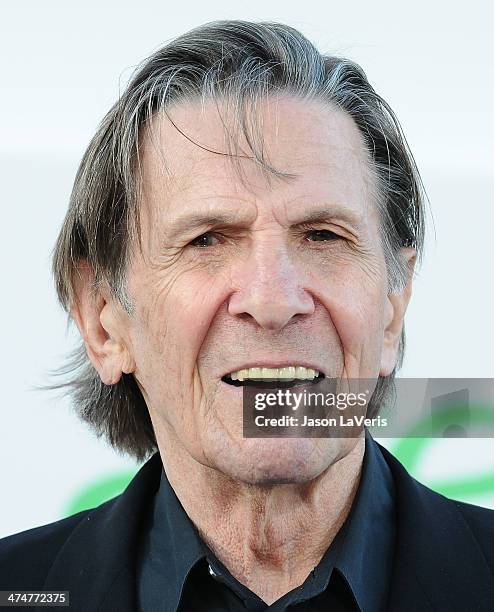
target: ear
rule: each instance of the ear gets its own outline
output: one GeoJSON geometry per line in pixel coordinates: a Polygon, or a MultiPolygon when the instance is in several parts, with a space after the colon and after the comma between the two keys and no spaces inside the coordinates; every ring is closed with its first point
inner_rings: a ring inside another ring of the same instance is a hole
{"type": "Polygon", "coordinates": [[[403,247],[400,251],[399,256],[404,259],[407,265],[408,279],[403,290],[388,294],[385,309],[385,326],[383,336],[383,343],[381,357],[380,376],[387,376],[392,372],[396,364],[399,345],[402,333],[405,313],[411,296],[413,275],[416,259],[416,250],[410,247],[403,247]]]}
{"type": "Polygon", "coordinates": [[[135,370],[135,364],[129,349],[131,343],[127,342],[126,316],[119,304],[115,304],[114,300],[110,299],[109,291],[93,287],[94,273],[90,264],[85,260],[81,260],[75,272],[75,296],[70,311],[84,341],[88,356],[104,384],[113,385],[119,381],[123,372],[130,373],[135,370]]]}

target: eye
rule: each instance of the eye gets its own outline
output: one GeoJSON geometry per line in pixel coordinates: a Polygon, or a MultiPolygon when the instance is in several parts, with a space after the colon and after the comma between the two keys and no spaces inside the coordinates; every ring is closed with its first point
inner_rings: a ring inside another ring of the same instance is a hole
{"type": "Polygon", "coordinates": [[[319,230],[310,230],[306,232],[306,236],[309,241],[330,241],[337,240],[341,238],[341,236],[337,234],[330,230],[324,229],[319,230]]]}
{"type": "Polygon", "coordinates": [[[199,247],[206,247],[215,246],[215,244],[220,243],[213,232],[206,232],[198,236],[189,243],[190,246],[199,247]],[[217,242],[213,245],[212,240],[216,240],[217,242]]]}

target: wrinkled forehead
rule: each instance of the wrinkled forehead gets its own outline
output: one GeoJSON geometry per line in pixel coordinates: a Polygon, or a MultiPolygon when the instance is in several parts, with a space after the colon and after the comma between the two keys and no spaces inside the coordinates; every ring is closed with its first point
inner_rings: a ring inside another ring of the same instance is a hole
{"type": "Polygon", "coordinates": [[[347,208],[355,215],[365,216],[375,208],[368,206],[376,196],[376,183],[369,156],[358,128],[350,116],[322,101],[273,96],[257,107],[252,129],[245,133],[227,106],[212,102],[182,102],[155,116],[142,131],[139,145],[141,202],[142,216],[146,217],[150,228],[173,218],[186,207],[211,209],[216,201],[254,202],[259,215],[259,208],[282,207],[289,223],[290,214],[297,206],[324,203],[347,208]],[[255,156],[256,151],[262,158],[264,165],[255,156]]]}

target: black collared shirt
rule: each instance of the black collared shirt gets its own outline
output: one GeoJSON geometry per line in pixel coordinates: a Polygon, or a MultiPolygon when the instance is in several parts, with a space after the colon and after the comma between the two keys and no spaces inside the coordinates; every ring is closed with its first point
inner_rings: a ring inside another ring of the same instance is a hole
{"type": "Polygon", "coordinates": [[[233,577],[203,541],[182,507],[163,470],[160,484],[143,538],[138,563],[137,585],[139,612],[238,612],[284,611],[313,612],[321,610],[342,611],[380,612],[386,609],[394,546],[396,524],[394,502],[395,497],[393,481],[390,471],[376,443],[366,430],[366,445],[360,484],[347,519],[321,560],[302,585],[292,590],[270,605],[233,577]]]}

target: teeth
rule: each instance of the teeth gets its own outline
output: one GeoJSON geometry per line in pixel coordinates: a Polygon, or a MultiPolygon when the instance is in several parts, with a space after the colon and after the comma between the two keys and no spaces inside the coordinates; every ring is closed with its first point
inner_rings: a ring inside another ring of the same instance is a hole
{"type": "Polygon", "coordinates": [[[296,379],[305,380],[312,380],[319,375],[319,371],[311,368],[307,368],[303,366],[288,366],[279,368],[255,367],[240,370],[230,373],[230,379],[240,381],[249,380],[277,380],[292,381],[296,379]]]}

